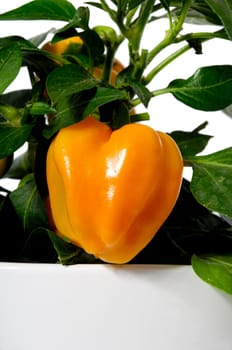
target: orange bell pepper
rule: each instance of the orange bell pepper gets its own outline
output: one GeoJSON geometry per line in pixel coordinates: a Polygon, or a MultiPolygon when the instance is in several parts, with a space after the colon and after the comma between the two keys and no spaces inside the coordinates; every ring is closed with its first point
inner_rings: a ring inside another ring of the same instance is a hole
{"type": "Polygon", "coordinates": [[[47,156],[47,180],[53,219],[59,235],[64,237],[84,250],[106,262],[115,263],[126,263],[138,254],[151,240],[170,213],[177,199],[182,181],[183,160],[177,145],[171,137],[142,124],[128,124],[114,131],[107,125],[90,116],[78,123],[61,129],[50,145],[47,156]]]}

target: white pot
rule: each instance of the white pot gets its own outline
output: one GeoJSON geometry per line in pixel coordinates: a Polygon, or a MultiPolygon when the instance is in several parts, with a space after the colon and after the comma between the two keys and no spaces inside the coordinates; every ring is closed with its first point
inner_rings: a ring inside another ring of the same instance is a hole
{"type": "Polygon", "coordinates": [[[0,263],[0,350],[67,350],[71,349],[90,350],[183,350],[231,350],[232,344],[232,297],[208,285],[197,277],[190,266],[128,265],[124,266],[104,265],[78,265],[66,267],[59,265],[40,264],[0,263]]]}

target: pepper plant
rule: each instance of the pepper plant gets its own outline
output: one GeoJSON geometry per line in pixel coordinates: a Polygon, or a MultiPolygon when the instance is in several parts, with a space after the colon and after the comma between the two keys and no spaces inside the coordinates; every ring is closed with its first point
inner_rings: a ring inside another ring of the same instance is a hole
{"type": "MultiPolygon", "coordinates": [[[[51,221],[47,199],[46,158],[50,144],[59,131],[82,121],[90,115],[116,130],[128,124],[139,123],[149,120],[156,111],[148,109],[150,101],[164,94],[171,94],[180,102],[201,112],[226,110],[231,117],[232,93],[232,65],[216,65],[199,67],[188,79],[175,79],[165,86],[155,90],[150,89],[150,83],[159,79],[156,75],[191,49],[196,54],[201,53],[205,42],[216,39],[232,41],[232,3],[228,0],[110,0],[88,1],[76,8],[73,3],[65,0],[35,0],[0,15],[0,26],[6,21],[30,21],[47,20],[61,23],[59,27],[31,38],[16,36],[0,37],[0,174],[6,178],[14,178],[19,180],[18,188],[10,191],[1,186],[0,218],[1,222],[0,243],[0,260],[5,261],[45,262],[69,264],[82,263],[101,263],[99,259],[70,242],[59,237],[51,221]],[[156,42],[156,37],[152,38],[149,50],[143,48],[142,41],[146,27],[166,18],[166,29],[161,40],[156,42]],[[125,67],[121,67],[111,81],[111,76],[119,47],[126,43],[129,62],[125,67]],[[7,92],[22,68],[26,68],[31,82],[31,88],[25,88],[23,80],[20,90],[7,92]],[[90,20],[95,8],[107,14],[112,22],[112,27],[100,25],[91,27],[90,20]],[[67,46],[59,54],[52,48],[64,39],[78,37],[79,43],[67,46]],[[183,27],[189,22],[195,24],[195,32],[184,32],[183,27]],[[156,59],[167,47],[172,50],[157,64],[156,59]],[[198,31],[198,24],[210,24],[211,31],[198,31]],[[26,145],[26,151],[19,157],[17,151],[26,145]],[[143,105],[145,112],[136,112],[138,105],[143,105]],[[51,40],[51,49],[46,49],[44,44],[51,40]]],[[[191,181],[183,180],[179,197],[171,213],[152,240],[129,263],[138,263],[192,264],[194,270],[205,281],[227,292],[232,294],[232,146],[208,155],[201,155],[212,136],[202,133],[205,123],[191,131],[174,130],[169,134],[179,147],[185,166],[193,169],[191,181]]],[[[220,55],[220,44],[217,49],[220,55]]]]}

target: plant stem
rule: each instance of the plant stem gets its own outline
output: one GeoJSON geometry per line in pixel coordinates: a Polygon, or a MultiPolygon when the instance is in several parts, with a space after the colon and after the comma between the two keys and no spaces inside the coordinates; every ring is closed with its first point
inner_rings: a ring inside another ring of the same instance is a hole
{"type": "MultiPolygon", "coordinates": [[[[149,84],[158,73],[169,64],[184,53],[191,49],[191,46],[188,44],[176,51],[165,59],[153,69],[149,72],[147,76],[142,80],[145,85],[149,84]]],[[[223,32],[221,31],[218,31],[214,32],[207,32],[189,33],[185,35],[181,36],[175,40],[174,44],[184,41],[189,41],[197,39],[201,40],[201,42],[203,42],[216,38],[226,39],[227,38],[223,32]]]]}
{"type": "MultiPolygon", "coordinates": [[[[168,93],[172,90],[169,88],[162,88],[164,89],[153,90],[155,91],[151,92],[153,96],[154,97],[167,93],[168,93]]],[[[134,99],[131,103],[133,107],[134,107],[138,106],[141,102],[142,101],[138,98],[137,98],[135,99],[134,99]]]]}
{"type": "Polygon", "coordinates": [[[192,0],[186,0],[183,5],[180,16],[179,17],[177,21],[173,24],[172,25],[168,31],[167,31],[165,36],[161,42],[150,51],[147,58],[147,66],[154,58],[159,53],[165,48],[176,41],[177,36],[181,30],[187,14],[189,8],[191,4],[192,0]]]}
{"type": "Polygon", "coordinates": [[[134,52],[138,52],[139,50],[141,39],[145,28],[152,10],[154,4],[154,0],[148,0],[142,3],[138,17],[134,24],[128,30],[128,38],[130,41],[132,48],[134,52]]]}
{"type": "Polygon", "coordinates": [[[219,31],[213,32],[202,32],[190,33],[183,35],[179,36],[181,37],[176,38],[175,43],[179,43],[183,41],[189,41],[195,39],[201,39],[202,41],[203,42],[212,39],[217,38],[224,39],[228,39],[228,38],[224,32],[220,30],[219,31]]]}
{"type": "Polygon", "coordinates": [[[113,21],[115,22],[116,18],[115,17],[115,12],[112,10],[111,9],[107,4],[105,0],[100,0],[103,10],[108,13],[113,21]]]}
{"type": "MultiPolygon", "coordinates": [[[[123,23],[120,18],[120,13],[119,9],[118,12],[113,11],[108,5],[105,0],[100,0],[103,10],[108,14],[114,23],[116,23],[122,34],[125,36],[126,29],[123,23]]],[[[119,3],[118,8],[120,5],[119,3]]]]}
{"type": "Polygon", "coordinates": [[[109,45],[108,44],[107,49],[103,70],[103,71],[101,79],[106,82],[109,82],[110,78],[111,71],[113,63],[115,52],[111,46],[109,45]]]}
{"type": "MultiPolygon", "coordinates": [[[[126,30],[125,35],[128,40],[128,47],[130,55],[130,63],[133,68],[133,72],[132,70],[131,75],[132,80],[139,81],[141,78],[145,69],[147,60],[147,51],[145,50],[140,51],[140,45],[144,30],[148,21],[150,15],[152,11],[154,3],[154,0],[146,0],[141,4],[138,16],[133,23],[128,23],[126,30]]],[[[132,19],[132,17],[129,18],[132,19]]],[[[133,14],[134,16],[134,11],[133,14]]]]}
{"type": "Polygon", "coordinates": [[[131,24],[134,17],[136,13],[137,9],[136,6],[134,9],[130,11],[127,15],[125,24],[127,27],[131,24]]]}
{"type": "Polygon", "coordinates": [[[188,45],[185,45],[185,46],[176,51],[165,59],[153,69],[149,72],[147,76],[143,79],[143,83],[146,85],[149,84],[158,73],[169,64],[184,53],[188,51],[188,50],[192,48],[188,45]]]}

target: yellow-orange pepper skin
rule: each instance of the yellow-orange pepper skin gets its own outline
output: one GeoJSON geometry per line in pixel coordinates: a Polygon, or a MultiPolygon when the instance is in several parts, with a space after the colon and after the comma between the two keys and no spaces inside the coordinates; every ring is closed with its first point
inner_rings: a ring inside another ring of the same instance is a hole
{"type": "Polygon", "coordinates": [[[151,240],[170,213],[177,199],[182,181],[183,161],[179,149],[171,137],[148,126],[140,124],[128,124],[114,131],[110,127],[90,116],[80,122],[60,130],[50,145],[47,156],[47,179],[52,215],[58,234],[65,237],[73,243],[106,262],[120,264],[128,262],[140,252],[151,240]]]}

